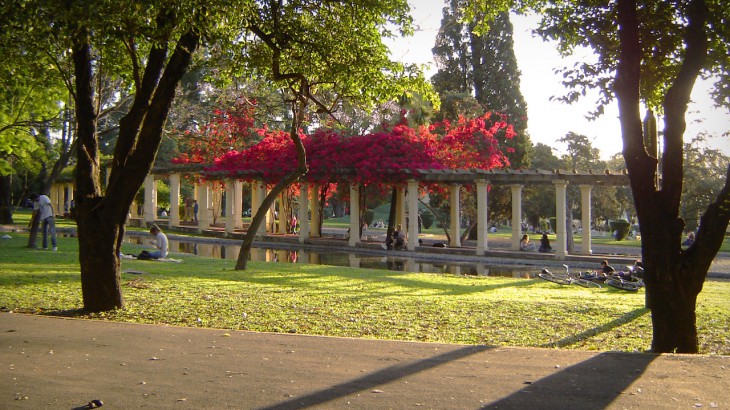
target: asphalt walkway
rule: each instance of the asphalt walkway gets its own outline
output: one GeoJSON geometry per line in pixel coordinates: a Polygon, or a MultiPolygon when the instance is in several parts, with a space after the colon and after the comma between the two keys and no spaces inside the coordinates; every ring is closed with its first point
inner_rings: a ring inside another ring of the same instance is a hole
{"type": "Polygon", "coordinates": [[[730,408],[730,357],[691,355],[657,355],[384,341],[131,324],[35,316],[0,312],[0,409],[83,409],[92,400],[102,400],[104,409],[152,408],[157,409],[345,409],[483,409],[641,409],[730,408]]]}

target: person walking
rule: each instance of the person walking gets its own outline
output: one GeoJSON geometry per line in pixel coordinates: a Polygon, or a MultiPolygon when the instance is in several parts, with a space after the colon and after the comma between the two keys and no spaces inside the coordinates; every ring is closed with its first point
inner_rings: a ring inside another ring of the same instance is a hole
{"type": "Polygon", "coordinates": [[[54,210],[50,198],[45,195],[40,195],[33,193],[30,197],[33,203],[34,212],[38,214],[39,222],[43,235],[43,241],[42,243],[44,251],[48,249],[48,235],[50,232],[52,247],[52,251],[57,251],[57,242],[55,225],[54,210]]]}

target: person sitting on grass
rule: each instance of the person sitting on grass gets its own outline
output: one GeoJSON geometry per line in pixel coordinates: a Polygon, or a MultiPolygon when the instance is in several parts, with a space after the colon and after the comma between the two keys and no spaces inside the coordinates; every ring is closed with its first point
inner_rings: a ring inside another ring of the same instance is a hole
{"type": "Polygon", "coordinates": [[[156,251],[149,252],[149,256],[153,259],[157,259],[166,258],[168,254],[168,239],[167,237],[156,224],[153,224],[150,229],[150,235],[154,236],[155,240],[149,242],[156,247],[156,251]]]}
{"type": "Polygon", "coordinates": [[[602,273],[606,275],[610,275],[614,273],[615,269],[610,265],[609,264],[607,260],[602,260],[601,263],[601,269],[602,273]]]}
{"type": "Polygon", "coordinates": [[[523,251],[535,251],[536,247],[534,243],[531,243],[527,234],[524,234],[520,242],[520,250],[523,251]]]}

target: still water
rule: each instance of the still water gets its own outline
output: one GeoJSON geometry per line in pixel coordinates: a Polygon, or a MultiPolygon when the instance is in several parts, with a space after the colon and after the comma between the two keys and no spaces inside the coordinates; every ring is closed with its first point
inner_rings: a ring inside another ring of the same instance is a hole
{"type": "MultiPolygon", "coordinates": [[[[422,261],[414,258],[361,254],[344,251],[329,251],[323,252],[304,249],[283,249],[256,247],[251,250],[250,260],[264,262],[310,264],[381,269],[408,272],[443,273],[462,275],[471,275],[509,277],[530,279],[535,277],[539,270],[535,267],[512,265],[489,265],[480,263],[443,261],[422,261]]],[[[241,246],[227,244],[172,240],[169,243],[170,252],[192,254],[207,257],[231,260],[237,260],[241,246]]],[[[133,236],[126,239],[126,243],[139,244],[146,244],[149,238],[133,236]]]]}

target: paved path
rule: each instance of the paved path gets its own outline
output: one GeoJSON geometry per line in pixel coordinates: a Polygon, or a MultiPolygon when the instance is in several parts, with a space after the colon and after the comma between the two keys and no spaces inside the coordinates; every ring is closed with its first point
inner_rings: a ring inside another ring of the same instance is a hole
{"type": "Polygon", "coordinates": [[[730,357],[634,354],[383,341],[129,324],[0,313],[0,409],[80,409],[94,398],[104,401],[103,409],[153,408],[158,409],[312,409],[395,409],[414,408],[437,409],[633,409],[730,408],[730,357]]]}

